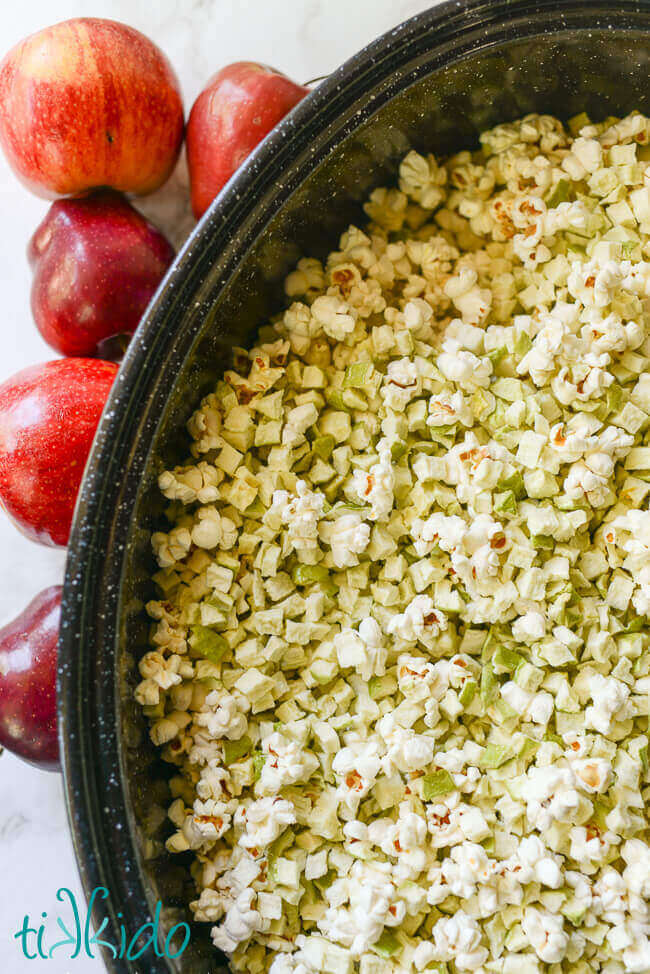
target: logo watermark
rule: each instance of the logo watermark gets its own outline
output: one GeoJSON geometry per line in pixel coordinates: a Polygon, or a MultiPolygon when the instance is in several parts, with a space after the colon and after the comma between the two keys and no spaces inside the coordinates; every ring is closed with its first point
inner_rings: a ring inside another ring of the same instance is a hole
{"type": "MultiPolygon", "coordinates": [[[[98,887],[92,891],[86,910],[80,909],[74,893],[66,887],[60,887],[55,896],[62,905],[62,913],[49,919],[47,913],[40,913],[41,921],[32,920],[28,913],[24,916],[21,928],[12,935],[18,941],[24,957],[30,960],[40,958],[45,960],[67,955],[71,961],[81,957],[94,959],[100,947],[106,949],[114,959],[136,960],[148,951],[153,951],[158,958],[174,959],[179,957],[188,946],[191,934],[189,925],[183,921],[172,926],[164,939],[160,930],[162,903],[157,902],[152,920],[144,924],[131,934],[122,922],[118,923],[119,942],[115,943],[101,937],[109,922],[107,916],[102,919],[97,930],[93,932],[92,913],[101,901],[109,898],[109,891],[104,887],[98,887]],[[48,932],[49,924],[53,919],[63,937],[52,943],[48,932]],[[174,945],[174,941],[182,935],[181,946],[174,945]]],[[[119,922],[124,918],[119,911],[116,916],[119,922]]]]}

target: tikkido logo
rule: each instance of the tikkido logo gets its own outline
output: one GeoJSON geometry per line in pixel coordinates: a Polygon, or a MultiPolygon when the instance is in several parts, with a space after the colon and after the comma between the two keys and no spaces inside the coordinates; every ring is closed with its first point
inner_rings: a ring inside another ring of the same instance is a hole
{"type": "MultiPolygon", "coordinates": [[[[123,923],[118,923],[119,943],[115,944],[101,937],[109,922],[107,916],[102,919],[97,930],[93,933],[92,912],[99,907],[99,900],[107,900],[110,892],[104,887],[98,887],[92,892],[85,912],[79,908],[75,895],[65,886],[56,892],[56,899],[63,904],[62,914],[48,918],[48,913],[41,913],[41,922],[33,923],[29,914],[24,916],[21,928],[13,934],[14,939],[18,940],[24,957],[30,960],[41,958],[45,960],[66,956],[66,947],[70,961],[82,957],[94,959],[97,955],[92,948],[103,948],[110,953],[113,959],[136,960],[149,950],[153,950],[158,958],[176,959],[183,953],[190,941],[190,926],[183,921],[172,926],[164,939],[160,931],[161,903],[157,902],[152,920],[142,925],[130,937],[123,923]],[[52,944],[48,927],[53,920],[64,937],[52,944]]],[[[116,915],[118,922],[123,918],[119,911],[116,915]]]]}

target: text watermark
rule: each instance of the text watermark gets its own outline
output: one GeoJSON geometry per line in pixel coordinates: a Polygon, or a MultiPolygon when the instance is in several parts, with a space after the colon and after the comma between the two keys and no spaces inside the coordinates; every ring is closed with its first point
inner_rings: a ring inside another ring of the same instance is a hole
{"type": "Polygon", "coordinates": [[[122,921],[123,915],[117,912],[119,942],[115,943],[101,937],[109,922],[107,916],[102,919],[97,930],[93,931],[92,912],[100,906],[99,901],[109,899],[109,891],[104,887],[98,887],[92,891],[86,910],[80,909],[74,893],[66,887],[60,887],[55,896],[62,905],[62,913],[53,918],[46,913],[40,913],[40,922],[27,914],[23,918],[22,927],[12,935],[18,941],[25,959],[51,959],[55,956],[68,956],[71,961],[81,957],[95,959],[97,948],[104,948],[115,959],[136,960],[148,951],[153,951],[158,958],[175,959],[183,953],[190,941],[190,926],[181,921],[170,928],[164,939],[160,930],[162,903],[157,902],[152,921],[143,924],[131,934],[122,921]],[[62,937],[52,944],[48,926],[53,919],[62,937]],[[182,933],[181,947],[173,946],[174,939],[182,933]]]}

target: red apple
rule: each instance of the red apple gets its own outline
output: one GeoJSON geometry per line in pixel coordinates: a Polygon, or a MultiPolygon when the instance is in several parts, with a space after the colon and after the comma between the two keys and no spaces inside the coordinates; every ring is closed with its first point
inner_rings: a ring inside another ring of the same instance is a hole
{"type": "Polygon", "coordinates": [[[78,490],[98,422],[117,370],[115,363],[80,358],[56,360],[25,369],[0,385],[0,502],[10,517],[26,535],[45,544],[63,547],[67,544],[78,490]]]}
{"type": "Polygon", "coordinates": [[[197,218],[205,211],[214,198],[254,148],[271,130],[308,92],[308,88],[297,84],[282,74],[266,66],[250,62],[237,62],[226,67],[213,76],[194,103],[188,121],[186,140],[193,212],[197,218]]]}
{"type": "Polygon", "coordinates": [[[19,616],[0,630],[0,744],[18,756],[45,770],[55,771],[59,769],[59,751],[57,734],[56,684],[58,634],[60,621],[61,586],[53,586],[39,593],[19,616]]]}
{"type": "Polygon", "coordinates": [[[37,194],[49,197],[83,193],[93,188],[108,186],[125,192],[149,193],[162,184],[173,170],[183,137],[183,110],[177,79],[166,57],[148,38],[125,24],[98,18],[77,18],[48,27],[26,38],[11,50],[0,65],[0,142],[12,168],[25,185],[37,194]]]}
{"type": "Polygon", "coordinates": [[[164,236],[117,193],[103,191],[86,198],[60,200],[54,203],[31,239],[27,254],[34,272],[31,294],[32,311],[42,337],[57,351],[70,356],[95,356],[100,354],[100,345],[119,335],[132,334],[174,255],[174,250],[164,236]]]}

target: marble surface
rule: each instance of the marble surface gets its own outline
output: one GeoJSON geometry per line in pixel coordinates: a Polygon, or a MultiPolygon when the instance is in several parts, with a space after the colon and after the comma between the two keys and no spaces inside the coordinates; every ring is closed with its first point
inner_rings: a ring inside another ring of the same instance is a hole
{"type": "MultiPolygon", "coordinates": [[[[432,4],[426,0],[291,0],[117,0],[25,0],[0,4],[0,56],[22,37],[50,23],[75,16],[102,16],[124,21],[148,34],[169,56],[179,76],[188,108],[208,77],[225,63],[243,58],[275,65],[302,82],[324,75],[374,37],[432,4]]],[[[41,912],[49,914],[45,922],[52,925],[57,913],[56,891],[66,885],[82,900],[66,818],[60,777],[34,770],[5,753],[0,760],[0,857],[3,879],[0,889],[0,954],[6,974],[43,971],[52,974],[90,974],[104,969],[101,961],[85,957],[26,960],[13,936],[28,913],[40,923],[41,912]]],[[[47,204],[23,191],[0,156],[0,278],[2,282],[2,354],[0,358],[0,381],[29,364],[54,357],[33,326],[29,308],[30,277],[24,253],[29,237],[46,212],[47,204]]],[[[0,622],[19,612],[37,591],[62,579],[65,553],[34,545],[17,533],[0,513],[0,622]]],[[[139,205],[179,244],[191,225],[186,192],[186,177],[182,162],[168,186],[139,205]]]]}

